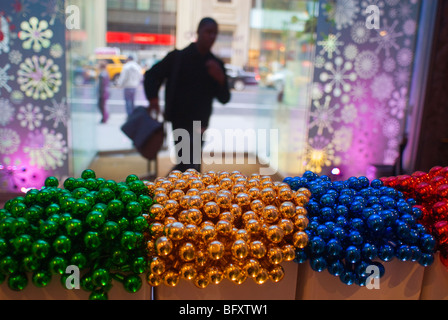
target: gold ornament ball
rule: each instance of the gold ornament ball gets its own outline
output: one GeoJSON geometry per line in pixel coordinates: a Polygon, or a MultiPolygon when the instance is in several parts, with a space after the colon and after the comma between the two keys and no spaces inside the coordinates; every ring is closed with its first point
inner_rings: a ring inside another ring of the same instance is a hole
{"type": "Polygon", "coordinates": [[[190,224],[199,225],[202,221],[203,217],[202,213],[199,209],[193,208],[191,209],[189,209],[187,213],[187,218],[190,224]]]}
{"type": "Polygon", "coordinates": [[[146,280],[149,285],[153,287],[155,287],[160,286],[163,282],[162,276],[148,272],[146,276],[146,280]]]}
{"type": "Polygon", "coordinates": [[[157,204],[153,204],[150,209],[150,217],[154,219],[155,220],[160,221],[164,219],[165,217],[165,212],[164,208],[161,204],[155,203],[157,204]]]}
{"type": "Polygon", "coordinates": [[[210,201],[205,204],[203,209],[207,217],[211,219],[217,218],[220,214],[220,208],[216,202],[210,201]]]}
{"type": "Polygon", "coordinates": [[[167,230],[167,236],[171,239],[175,241],[178,241],[184,238],[185,230],[185,229],[184,225],[180,222],[175,222],[171,223],[167,230]]]}
{"type": "Polygon", "coordinates": [[[268,260],[271,264],[275,265],[279,264],[283,262],[283,254],[282,250],[278,247],[272,247],[268,250],[267,255],[268,260]]]}
{"type": "Polygon", "coordinates": [[[208,251],[209,255],[213,260],[217,260],[221,259],[224,255],[225,251],[225,247],[224,246],[220,241],[212,241],[208,246],[208,251]]]}
{"type": "Polygon", "coordinates": [[[308,236],[305,232],[301,231],[297,231],[299,232],[294,233],[293,238],[293,243],[296,248],[298,248],[302,249],[306,247],[308,243],[308,236]]]}
{"type": "Polygon", "coordinates": [[[295,217],[297,213],[296,212],[296,207],[292,202],[288,201],[281,203],[279,210],[283,218],[287,219],[291,219],[295,217]]]}
{"type": "Polygon", "coordinates": [[[200,237],[204,243],[209,243],[209,242],[214,240],[217,236],[217,232],[214,226],[213,225],[209,225],[207,224],[202,227],[199,232],[200,237]]]}
{"type": "Polygon", "coordinates": [[[269,226],[266,232],[266,236],[269,241],[273,243],[279,243],[283,240],[284,236],[285,235],[283,230],[280,226],[276,225],[272,225],[270,226],[269,226]]]}
{"type": "Polygon", "coordinates": [[[205,267],[207,264],[209,260],[208,259],[208,253],[207,253],[203,250],[201,249],[197,251],[196,254],[195,262],[197,266],[201,267],[205,267]]]}
{"type": "Polygon", "coordinates": [[[157,239],[155,243],[155,247],[158,254],[158,255],[162,256],[166,256],[168,255],[172,252],[173,246],[173,245],[172,241],[165,236],[162,236],[157,239]]]}
{"type": "Polygon", "coordinates": [[[267,250],[266,247],[263,242],[257,240],[250,243],[250,252],[253,258],[259,259],[263,258],[266,254],[267,250]]]}
{"type": "Polygon", "coordinates": [[[194,241],[197,237],[199,230],[198,226],[193,224],[187,224],[185,227],[185,231],[184,238],[188,240],[189,241],[194,241]]]}
{"type": "Polygon", "coordinates": [[[214,284],[218,284],[221,283],[224,277],[224,275],[222,271],[217,267],[210,267],[207,272],[210,280],[210,283],[214,284]]]}
{"type": "Polygon", "coordinates": [[[261,229],[261,225],[259,221],[255,219],[250,219],[246,224],[246,228],[249,233],[249,234],[253,235],[257,235],[260,231],[261,229]]]}
{"type": "Polygon", "coordinates": [[[150,272],[153,274],[158,275],[162,275],[165,271],[165,262],[159,257],[155,257],[151,259],[150,264],[150,272]]]}
{"type": "Polygon", "coordinates": [[[210,280],[207,274],[201,273],[200,273],[196,275],[196,276],[193,280],[194,285],[199,288],[202,289],[206,288],[210,283],[210,280]]]}
{"type": "Polygon", "coordinates": [[[178,204],[184,195],[185,197],[185,193],[182,190],[176,189],[175,189],[171,191],[169,195],[171,200],[175,200],[178,204]]]}
{"type": "Polygon", "coordinates": [[[225,268],[225,275],[227,279],[231,281],[235,281],[240,275],[240,274],[242,271],[237,265],[230,263],[225,268]]]}
{"type": "Polygon", "coordinates": [[[293,233],[295,231],[295,227],[291,220],[289,219],[281,219],[278,225],[283,231],[285,236],[286,236],[293,233]]]}
{"type": "Polygon", "coordinates": [[[187,261],[185,262],[191,261],[195,259],[196,252],[195,248],[193,244],[188,242],[183,244],[179,247],[179,257],[180,257],[182,261],[187,261]]]}
{"type": "Polygon", "coordinates": [[[250,205],[251,201],[250,197],[247,193],[241,192],[237,194],[236,199],[235,199],[237,204],[241,206],[246,206],[250,205]]]}
{"type": "Polygon", "coordinates": [[[282,247],[283,260],[286,261],[293,261],[295,258],[295,250],[294,246],[290,245],[291,244],[287,244],[282,247]]]}
{"type": "Polygon", "coordinates": [[[162,275],[163,281],[163,282],[166,286],[173,287],[177,286],[180,280],[180,276],[178,272],[171,270],[168,271],[162,275]]]}
{"type": "Polygon", "coordinates": [[[285,275],[285,273],[283,267],[279,265],[280,266],[276,266],[269,271],[269,277],[272,282],[277,283],[283,279],[285,275]]]}
{"type": "Polygon", "coordinates": [[[269,278],[269,274],[267,270],[265,268],[261,268],[259,271],[258,275],[256,275],[253,279],[255,282],[256,283],[260,285],[264,284],[269,278]]]}
{"type": "Polygon", "coordinates": [[[300,231],[304,231],[307,227],[309,223],[309,219],[304,215],[299,215],[295,218],[294,223],[295,227],[300,231]]]}
{"type": "Polygon", "coordinates": [[[218,233],[218,235],[224,236],[228,236],[231,234],[232,228],[232,223],[226,220],[219,220],[216,224],[216,230],[218,233]]]}
{"type": "Polygon", "coordinates": [[[181,266],[180,271],[181,278],[185,279],[186,280],[191,280],[195,278],[197,274],[197,273],[196,269],[193,263],[186,263],[181,266]]]}
{"type": "Polygon", "coordinates": [[[271,224],[276,222],[279,218],[279,212],[276,206],[272,205],[268,205],[263,208],[262,214],[263,218],[267,223],[271,224]]]}
{"type": "Polygon", "coordinates": [[[233,257],[237,258],[238,259],[242,259],[246,258],[249,253],[249,248],[245,240],[237,240],[232,244],[231,249],[233,257]]]}
{"type": "Polygon", "coordinates": [[[253,278],[257,276],[260,271],[261,267],[260,262],[259,264],[258,260],[253,259],[249,259],[245,264],[244,266],[244,270],[249,277],[253,278]]]}

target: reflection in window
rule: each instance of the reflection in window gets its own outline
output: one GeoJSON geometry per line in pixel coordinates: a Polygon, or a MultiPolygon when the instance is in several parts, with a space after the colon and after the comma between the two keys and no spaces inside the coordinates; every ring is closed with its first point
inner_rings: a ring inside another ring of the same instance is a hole
{"type": "Polygon", "coordinates": [[[141,11],[149,10],[150,8],[150,0],[137,0],[137,10],[143,10],[141,11]]]}
{"type": "Polygon", "coordinates": [[[135,10],[136,6],[135,0],[122,0],[122,8],[124,9],[131,10],[135,10]]]}

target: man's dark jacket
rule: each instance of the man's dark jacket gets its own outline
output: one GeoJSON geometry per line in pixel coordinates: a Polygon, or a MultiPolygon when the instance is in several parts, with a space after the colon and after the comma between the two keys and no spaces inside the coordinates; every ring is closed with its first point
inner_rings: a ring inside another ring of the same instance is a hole
{"type": "Polygon", "coordinates": [[[191,123],[193,121],[201,121],[203,127],[207,127],[212,111],[213,98],[216,98],[220,102],[224,104],[230,100],[230,93],[228,85],[227,76],[224,86],[219,85],[218,82],[209,75],[206,66],[206,62],[210,59],[217,60],[225,74],[224,63],[211,53],[203,56],[198,51],[195,42],[182,50],[175,50],[168,53],[164,59],[155,65],[145,73],[144,86],[147,99],[157,98],[162,84],[166,81],[164,117],[166,121],[191,123]]]}

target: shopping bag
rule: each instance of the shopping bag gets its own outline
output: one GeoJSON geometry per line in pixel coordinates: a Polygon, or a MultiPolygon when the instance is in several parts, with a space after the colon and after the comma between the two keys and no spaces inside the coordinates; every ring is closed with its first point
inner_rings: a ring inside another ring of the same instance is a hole
{"type": "Polygon", "coordinates": [[[139,106],[135,108],[132,114],[128,118],[126,122],[122,125],[121,129],[132,141],[134,146],[141,155],[148,160],[152,160],[156,159],[158,153],[162,147],[164,139],[164,128],[163,123],[151,117],[146,107],[139,106]]]}

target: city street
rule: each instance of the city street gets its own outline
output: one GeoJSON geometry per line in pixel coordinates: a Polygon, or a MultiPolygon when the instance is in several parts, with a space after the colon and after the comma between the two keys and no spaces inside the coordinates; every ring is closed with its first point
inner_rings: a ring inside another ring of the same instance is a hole
{"type": "MultiPolygon", "coordinates": [[[[232,90],[232,97],[230,102],[224,106],[218,103],[215,104],[215,114],[234,112],[234,109],[239,109],[240,111],[257,109],[262,110],[271,109],[277,107],[277,92],[275,89],[258,86],[247,86],[244,90],[240,91],[232,90]]],[[[71,103],[75,110],[85,110],[88,106],[95,105],[97,100],[96,89],[95,85],[86,85],[82,86],[73,87],[71,103]]],[[[121,113],[125,112],[124,106],[123,89],[111,86],[110,91],[110,97],[107,104],[109,108],[110,113],[121,113]]],[[[142,86],[138,88],[135,101],[137,105],[147,106],[148,104],[142,86]]],[[[161,102],[163,103],[164,90],[160,90],[161,102]]]]}

